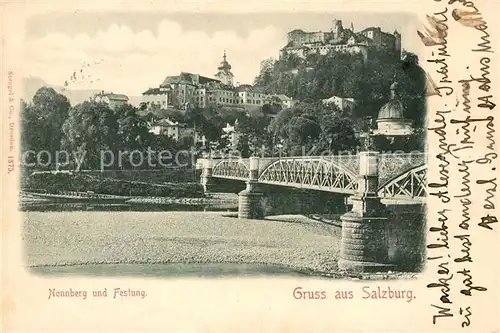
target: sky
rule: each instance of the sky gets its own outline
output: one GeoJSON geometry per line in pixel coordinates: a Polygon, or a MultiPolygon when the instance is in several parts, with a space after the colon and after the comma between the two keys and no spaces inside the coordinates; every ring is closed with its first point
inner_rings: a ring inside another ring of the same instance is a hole
{"type": "Polygon", "coordinates": [[[213,77],[225,49],[235,77],[235,83],[252,83],[259,70],[261,61],[270,57],[278,58],[279,51],[286,43],[286,33],[297,28],[309,31],[326,31],[330,29],[333,19],[341,19],[345,28],[350,27],[352,22],[356,32],[371,26],[377,26],[390,33],[397,29],[402,35],[403,48],[417,53],[418,44],[416,32],[419,26],[417,18],[409,14],[364,13],[255,13],[251,14],[201,13],[100,13],[79,11],[72,13],[47,13],[32,17],[27,23],[25,41],[25,76],[39,77],[50,84],[61,86],[68,80],[70,89],[99,89],[136,96],[140,95],[149,87],[157,87],[167,75],[176,75],[183,71],[213,77]],[[76,71],[76,80],[71,78],[76,71]]]}

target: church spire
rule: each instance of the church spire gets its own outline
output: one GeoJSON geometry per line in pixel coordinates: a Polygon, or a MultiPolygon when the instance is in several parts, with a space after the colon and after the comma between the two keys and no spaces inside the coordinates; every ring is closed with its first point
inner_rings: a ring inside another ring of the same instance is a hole
{"type": "Polygon", "coordinates": [[[354,28],[352,20],[351,23],[351,31],[354,32],[354,28]]]}
{"type": "Polygon", "coordinates": [[[231,69],[231,65],[228,63],[227,58],[226,52],[224,49],[223,58],[218,68],[219,72],[221,70],[229,70],[231,69]]]}
{"type": "Polygon", "coordinates": [[[227,60],[227,56],[226,51],[224,49],[223,58],[217,69],[218,69],[218,71],[215,75],[223,84],[228,85],[233,85],[233,75],[231,71],[231,66],[227,60]]]}

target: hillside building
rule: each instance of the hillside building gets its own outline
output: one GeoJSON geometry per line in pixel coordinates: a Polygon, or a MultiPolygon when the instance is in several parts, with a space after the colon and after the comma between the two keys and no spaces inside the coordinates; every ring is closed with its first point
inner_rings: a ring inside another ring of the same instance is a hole
{"type": "Polygon", "coordinates": [[[186,124],[173,121],[167,118],[163,118],[151,124],[150,125],[149,132],[155,135],[162,135],[170,137],[173,141],[181,141],[186,139],[190,139],[193,143],[197,144],[198,143],[205,144],[206,140],[204,136],[199,135],[194,128],[189,128],[186,124]]]}
{"type": "Polygon", "coordinates": [[[344,98],[336,96],[333,96],[327,99],[323,99],[322,102],[326,105],[332,105],[330,104],[336,105],[342,112],[351,113],[356,105],[355,99],[351,98],[344,98]]]}
{"type": "Polygon", "coordinates": [[[257,88],[251,85],[240,85],[234,86],[233,81],[234,76],[231,70],[231,66],[227,59],[226,51],[224,52],[222,60],[217,69],[216,78],[205,77],[198,74],[183,72],[176,76],[169,76],[160,84],[158,88],[150,88],[143,93],[143,101],[148,107],[154,104],[163,108],[172,107],[181,110],[185,110],[190,107],[197,107],[204,108],[211,105],[220,106],[234,107],[248,110],[260,108],[264,104],[265,94],[257,88]]]}
{"type": "Polygon", "coordinates": [[[384,32],[378,27],[371,27],[355,33],[352,23],[350,28],[346,29],[342,26],[342,21],[334,19],[330,31],[307,32],[300,29],[296,29],[288,33],[287,38],[287,45],[280,50],[280,56],[283,57],[289,54],[293,54],[301,58],[306,58],[307,55],[314,54],[326,55],[332,51],[354,53],[362,54],[364,59],[367,60],[370,48],[387,48],[393,51],[396,55],[401,55],[401,35],[396,31],[392,34],[384,32]]]}
{"type": "Polygon", "coordinates": [[[125,105],[129,103],[129,99],[127,95],[121,94],[117,94],[109,92],[110,93],[106,93],[103,91],[99,92],[101,93],[96,94],[93,98],[94,101],[98,103],[104,103],[108,105],[112,110],[116,110],[119,107],[125,105]]]}
{"type": "Polygon", "coordinates": [[[264,100],[264,104],[272,105],[276,105],[280,106],[281,109],[291,108],[296,105],[299,101],[287,96],[283,94],[276,94],[274,95],[266,95],[264,100]]]}

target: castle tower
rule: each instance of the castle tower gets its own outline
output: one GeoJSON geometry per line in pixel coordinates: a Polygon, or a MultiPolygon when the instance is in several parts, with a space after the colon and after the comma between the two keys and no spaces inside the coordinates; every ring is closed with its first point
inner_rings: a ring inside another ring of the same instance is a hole
{"type": "Polygon", "coordinates": [[[218,71],[215,75],[216,78],[220,80],[223,84],[232,86],[233,84],[233,78],[234,76],[231,71],[231,65],[228,63],[226,55],[226,51],[224,51],[223,59],[219,65],[217,69],[218,69],[218,71]]]}
{"type": "Polygon", "coordinates": [[[342,21],[340,20],[334,19],[333,22],[332,26],[332,30],[333,38],[339,38],[341,35],[343,31],[342,21]]]}
{"type": "Polygon", "coordinates": [[[398,54],[401,54],[401,36],[400,34],[396,29],[393,34],[395,37],[395,49],[398,54]]]}

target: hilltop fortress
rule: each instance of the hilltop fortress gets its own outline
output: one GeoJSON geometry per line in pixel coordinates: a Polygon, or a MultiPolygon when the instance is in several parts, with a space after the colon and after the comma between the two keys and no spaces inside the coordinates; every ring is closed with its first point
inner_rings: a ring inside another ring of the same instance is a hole
{"type": "Polygon", "coordinates": [[[316,54],[325,55],[332,51],[355,53],[361,53],[366,61],[368,57],[368,50],[373,47],[378,48],[386,48],[393,52],[399,56],[401,53],[401,35],[397,30],[392,34],[384,32],[378,27],[373,27],[367,28],[359,32],[354,32],[354,28],[352,22],[350,28],[345,29],[342,25],[342,21],[334,19],[330,31],[306,32],[300,29],[296,29],[289,32],[287,36],[288,42],[286,46],[280,50],[280,57],[293,54],[301,58],[305,58],[311,54],[316,54]]]}

